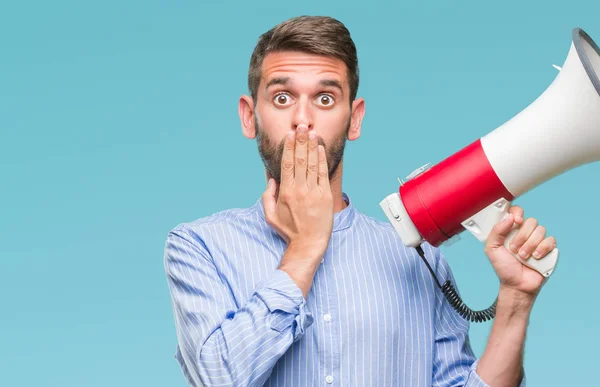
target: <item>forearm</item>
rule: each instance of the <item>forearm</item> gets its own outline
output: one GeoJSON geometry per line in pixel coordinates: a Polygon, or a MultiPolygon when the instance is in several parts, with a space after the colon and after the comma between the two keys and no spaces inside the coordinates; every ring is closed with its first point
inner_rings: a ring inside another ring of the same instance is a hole
{"type": "Polygon", "coordinates": [[[492,387],[508,387],[519,386],[523,376],[523,355],[524,345],[529,318],[535,297],[509,289],[501,287],[498,299],[495,318],[485,351],[479,361],[476,372],[482,380],[492,387]]]}
{"type": "Polygon", "coordinates": [[[295,285],[288,280],[283,280],[278,284],[272,283],[269,289],[262,288],[250,298],[248,302],[227,319],[202,343],[193,343],[200,346],[197,359],[198,375],[205,386],[223,386],[227,385],[242,386],[262,385],[274,365],[294,341],[301,337],[307,324],[307,318],[302,301],[299,297],[299,292],[291,299],[282,294],[293,294],[295,285]]]}

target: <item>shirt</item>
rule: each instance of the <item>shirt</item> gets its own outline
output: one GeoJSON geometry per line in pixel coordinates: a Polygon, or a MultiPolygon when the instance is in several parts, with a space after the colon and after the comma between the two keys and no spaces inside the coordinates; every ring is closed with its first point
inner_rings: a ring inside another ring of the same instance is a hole
{"type": "MultiPolygon", "coordinates": [[[[393,386],[419,387],[440,386],[487,386],[476,372],[477,363],[468,336],[469,323],[457,314],[445,299],[416,250],[405,247],[391,224],[377,220],[358,211],[347,194],[342,193],[347,206],[334,214],[332,236],[307,298],[288,274],[278,268],[287,244],[265,220],[262,199],[249,208],[233,208],[178,225],[168,232],[164,253],[164,266],[172,302],[177,338],[175,356],[188,383],[193,386],[393,386]]],[[[425,242],[422,249],[441,283],[448,279],[454,280],[446,260],[439,249],[425,242]]]]}

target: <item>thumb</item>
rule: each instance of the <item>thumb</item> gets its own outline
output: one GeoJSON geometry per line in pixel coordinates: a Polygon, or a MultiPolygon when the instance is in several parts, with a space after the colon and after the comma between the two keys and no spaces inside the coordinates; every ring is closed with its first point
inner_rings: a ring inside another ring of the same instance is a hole
{"type": "Polygon", "coordinates": [[[263,194],[262,197],[265,216],[268,220],[271,216],[271,214],[274,214],[276,207],[276,200],[275,196],[276,190],[276,184],[273,178],[270,178],[268,181],[267,188],[263,194]]]}
{"type": "Polygon", "coordinates": [[[488,237],[487,243],[490,248],[497,248],[504,245],[505,240],[507,235],[512,229],[514,222],[514,215],[510,212],[505,218],[494,226],[491,231],[488,237]]]}

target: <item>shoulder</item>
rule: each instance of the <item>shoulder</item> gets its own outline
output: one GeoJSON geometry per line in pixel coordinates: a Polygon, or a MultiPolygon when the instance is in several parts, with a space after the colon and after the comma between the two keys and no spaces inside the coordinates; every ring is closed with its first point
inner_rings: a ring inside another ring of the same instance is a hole
{"type": "Polygon", "coordinates": [[[254,205],[247,207],[239,207],[224,209],[195,219],[190,221],[182,222],[178,224],[170,230],[170,233],[182,233],[193,234],[220,230],[221,231],[231,230],[233,228],[238,228],[249,223],[260,223],[260,218],[258,215],[258,206],[256,202],[254,205]]]}
{"type": "Polygon", "coordinates": [[[368,215],[360,211],[356,210],[356,221],[363,227],[365,227],[374,231],[379,235],[392,238],[401,244],[401,239],[391,224],[387,221],[383,221],[376,218],[368,215]]]}
{"type": "Polygon", "coordinates": [[[194,243],[200,243],[206,246],[210,240],[219,239],[229,239],[229,236],[234,235],[242,230],[246,228],[256,228],[260,227],[261,219],[258,215],[256,203],[249,207],[240,207],[224,209],[195,219],[190,221],[180,222],[169,230],[168,234],[169,238],[176,237],[187,239],[194,243]]]}

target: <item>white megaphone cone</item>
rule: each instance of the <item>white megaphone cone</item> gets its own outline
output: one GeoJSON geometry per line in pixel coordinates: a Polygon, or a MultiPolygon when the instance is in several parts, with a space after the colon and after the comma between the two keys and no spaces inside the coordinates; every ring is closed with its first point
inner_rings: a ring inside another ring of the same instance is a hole
{"type": "MultiPolygon", "coordinates": [[[[493,226],[507,216],[510,202],[542,183],[577,166],[600,160],[600,49],[582,29],[576,28],[573,32],[573,41],[566,60],[557,77],[544,93],[530,105],[506,123],[436,165],[421,167],[408,176],[408,181],[400,186],[399,192],[390,195],[380,202],[381,207],[406,246],[415,247],[426,241],[434,246],[438,246],[467,229],[481,241],[485,242],[493,226]]],[[[515,253],[517,259],[546,277],[550,276],[557,262],[559,250],[555,249],[542,259],[530,258],[524,261],[515,253]]],[[[507,247],[518,230],[516,225],[504,242],[507,247]]]]}

